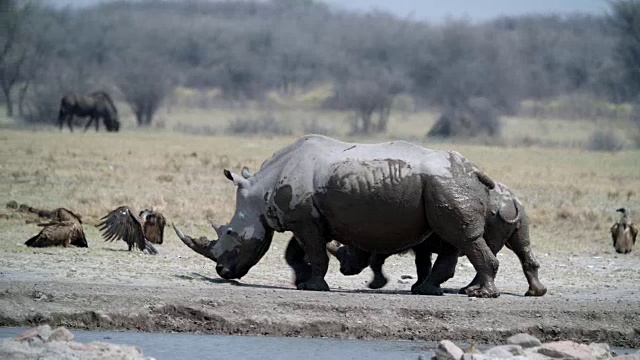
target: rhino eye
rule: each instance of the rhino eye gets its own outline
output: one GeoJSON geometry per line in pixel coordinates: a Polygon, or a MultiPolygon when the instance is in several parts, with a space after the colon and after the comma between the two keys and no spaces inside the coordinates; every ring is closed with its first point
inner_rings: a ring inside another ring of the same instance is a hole
{"type": "Polygon", "coordinates": [[[227,235],[231,235],[232,231],[231,229],[228,229],[226,232],[227,235]]]}

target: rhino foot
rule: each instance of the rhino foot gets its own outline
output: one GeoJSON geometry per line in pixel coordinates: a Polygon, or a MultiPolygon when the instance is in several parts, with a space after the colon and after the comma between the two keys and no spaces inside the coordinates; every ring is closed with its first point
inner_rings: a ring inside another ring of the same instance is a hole
{"type": "Polygon", "coordinates": [[[541,296],[545,295],[547,291],[546,287],[542,286],[538,288],[529,288],[527,292],[523,295],[526,296],[541,296]]]}
{"type": "Polygon", "coordinates": [[[469,297],[488,298],[496,298],[500,296],[500,292],[494,287],[480,287],[476,288],[470,288],[466,289],[466,293],[469,297]]]}
{"type": "Polygon", "coordinates": [[[310,280],[303,282],[302,282],[297,285],[297,289],[299,290],[322,291],[328,291],[330,290],[328,285],[324,279],[310,279],[310,280]]]}
{"type": "Polygon", "coordinates": [[[383,287],[388,283],[388,279],[383,275],[381,275],[375,274],[373,280],[367,286],[371,289],[379,289],[383,287]]]}
{"type": "Polygon", "coordinates": [[[423,295],[427,295],[440,296],[444,295],[444,291],[440,286],[428,285],[416,286],[415,283],[411,290],[412,294],[423,295]]]}

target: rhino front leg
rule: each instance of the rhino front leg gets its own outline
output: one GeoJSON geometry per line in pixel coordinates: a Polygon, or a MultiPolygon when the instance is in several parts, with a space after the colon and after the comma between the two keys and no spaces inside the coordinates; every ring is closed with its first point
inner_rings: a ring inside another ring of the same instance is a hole
{"type": "Polygon", "coordinates": [[[309,280],[312,274],[311,267],[306,258],[304,250],[297,239],[293,236],[292,236],[285,251],[285,260],[294,272],[294,283],[296,287],[300,284],[309,280]]]}
{"type": "Polygon", "coordinates": [[[498,297],[500,293],[495,285],[494,280],[499,267],[499,263],[496,257],[488,246],[483,237],[479,237],[467,244],[466,244],[462,250],[476,270],[476,276],[472,284],[476,283],[478,285],[465,288],[467,295],[471,297],[498,297]]]}
{"type": "Polygon", "coordinates": [[[294,231],[295,237],[299,239],[305,253],[305,255],[311,270],[311,275],[307,280],[297,283],[297,288],[300,290],[329,291],[329,287],[324,278],[327,272],[329,263],[329,258],[327,252],[326,245],[329,241],[318,229],[312,226],[303,226],[300,231],[294,231]]]}
{"type": "Polygon", "coordinates": [[[373,253],[370,257],[369,265],[373,273],[373,278],[368,284],[369,289],[379,289],[383,287],[387,284],[388,280],[384,274],[382,268],[386,260],[391,254],[387,254],[373,253]]]}

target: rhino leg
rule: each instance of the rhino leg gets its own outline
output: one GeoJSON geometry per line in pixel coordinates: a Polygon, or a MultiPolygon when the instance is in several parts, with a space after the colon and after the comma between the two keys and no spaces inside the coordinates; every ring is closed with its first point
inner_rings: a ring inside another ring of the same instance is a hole
{"type": "Polygon", "coordinates": [[[379,289],[383,287],[387,284],[388,280],[384,274],[382,270],[383,265],[386,260],[391,254],[383,254],[375,253],[370,256],[369,265],[373,273],[373,278],[368,284],[369,289],[379,289]]]}
{"type": "Polygon", "coordinates": [[[519,228],[511,235],[506,244],[508,248],[512,250],[516,254],[520,261],[525,275],[529,285],[529,288],[525,294],[525,296],[542,296],[546,294],[547,289],[539,280],[538,275],[539,263],[535,258],[531,249],[528,230],[528,225],[525,218],[521,223],[519,228]]]}
{"type": "Polygon", "coordinates": [[[480,236],[464,246],[462,250],[476,270],[476,277],[473,281],[477,281],[478,286],[470,287],[466,288],[466,294],[471,297],[498,297],[500,293],[495,285],[494,280],[498,270],[499,262],[487,244],[484,238],[480,236]]]}
{"type": "Polygon", "coordinates": [[[294,273],[294,283],[296,287],[300,284],[307,281],[311,278],[311,267],[306,258],[304,250],[301,246],[296,238],[292,236],[285,251],[285,260],[289,266],[293,269],[294,273]]]}
{"type": "Polygon", "coordinates": [[[299,239],[311,269],[311,276],[307,279],[298,283],[296,287],[300,290],[329,291],[329,287],[324,278],[327,272],[329,263],[329,258],[327,253],[326,244],[331,240],[323,236],[320,229],[316,226],[302,223],[300,229],[292,231],[297,239],[299,239]]]}

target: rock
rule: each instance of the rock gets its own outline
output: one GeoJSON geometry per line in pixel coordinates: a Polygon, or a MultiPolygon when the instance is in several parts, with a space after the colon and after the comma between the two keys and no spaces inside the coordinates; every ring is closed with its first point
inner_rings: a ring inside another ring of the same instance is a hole
{"type": "Polygon", "coordinates": [[[12,339],[0,339],[0,359],[52,359],[69,360],[73,359],[90,360],[122,359],[133,360],[152,360],[152,358],[143,356],[140,350],[135,346],[112,344],[101,342],[93,342],[86,344],[70,341],[73,337],[72,333],[63,326],[52,331],[49,325],[45,325],[27,330],[20,335],[12,339]]]}
{"type": "Polygon", "coordinates": [[[46,342],[48,339],[52,331],[50,325],[43,325],[35,328],[30,329],[26,330],[18,336],[14,338],[14,341],[23,342],[23,341],[34,342],[32,341],[41,342],[46,342]]]}
{"type": "Polygon", "coordinates": [[[435,358],[438,360],[458,360],[463,357],[464,353],[461,349],[452,342],[448,340],[443,340],[439,342],[439,343],[435,351],[435,358]]]}
{"type": "Polygon", "coordinates": [[[59,327],[52,331],[50,337],[49,335],[48,341],[71,341],[74,339],[74,335],[67,329],[63,327],[59,327]]]}
{"type": "Polygon", "coordinates": [[[482,354],[476,353],[465,353],[462,358],[462,360],[488,360],[492,358],[486,356],[482,354]]]}
{"type": "Polygon", "coordinates": [[[591,353],[589,347],[583,344],[579,344],[571,341],[559,341],[557,342],[553,342],[542,344],[537,350],[538,353],[554,358],[569,358],[583,360],[594,360],[595,358],[591,353]]]}
{"type": "Polygon", "coordinates": [[[608,344],[604,343],[592,343],[588,345],[588,346],[592,356],[596,359],[599,360],[608,359],[612,358],[611,351],[611,350],[608,344]]]}
{"type": "Polygon", "coordinates": [[[529,348],[539,346],[542,344],[539,339],[531,335],[525,333],[521,333],[512,336],[507,339],[507,344],[519,345],[523,348],[529,348]]]}
{"type": "Polygon", "coordinates": [[[625,355],[622,355],[614,357],[614,359],[619,360],[640,360],[640,352],[638,352],[634,353],[625,355]]]}
{"type": "Polygon", "coordinates": [[[491,358],[511,358],[514,356],[525,355],[525,353],[520,345],[515,345],[511,344],[509,345],[503,345],[494,347],[485,352],[483,355],[487,356],[491,358]]]}

